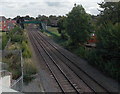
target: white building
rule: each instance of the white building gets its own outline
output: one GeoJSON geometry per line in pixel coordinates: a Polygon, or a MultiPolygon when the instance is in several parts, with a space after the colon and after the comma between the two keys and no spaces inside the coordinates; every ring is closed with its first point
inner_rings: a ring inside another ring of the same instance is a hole
{"type": "Polygon", "coordinates": [[[16,91],[12,89],[11,89],[12,75],[11,73],[6,70],[2,70],[4,69],[2,68],[4,64],[5,63],[0,62],[0,91],[1,89],[0,93],[5,92],[19,92],[17,91],[16,91]]]}

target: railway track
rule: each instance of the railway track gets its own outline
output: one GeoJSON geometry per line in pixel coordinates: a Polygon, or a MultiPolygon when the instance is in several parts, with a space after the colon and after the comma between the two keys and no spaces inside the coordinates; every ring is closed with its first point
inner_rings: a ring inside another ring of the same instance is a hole
{"type": "Polygon", "coordinates": [[[70,57],[66,57],[65,54],[63,54],[61,50],[56,45],[49,41],[39,32],[35,30],[35,33],[34,31],[30,31],[29,34],[32,44],[35,46],[38,51],[38,52],[43,58],[46,63],[46,64],[53,75],[56,81],[60,87],[62,92],[71,92],[82,93],[86,91],[87,92],[108,92],[108,90],[98,83],[93,79],[86,73],[84,71],[74,64],[75,63],[68,58],[70,57]],[[64,84],[62,83],[67,82],[64,84]],[[83,86],[83,87],[81,86],[82,84],[83,86]],[[72,75],[74,76],[71,76],[72,75]],[[70,89],[67,89],[68,88],[70,89]]]}
{"type": "Polygon", "coordinates": [[[46,64],[53,76],[60,87],[62,92],[64,93],[69,92],[73,92],[77,94],[81,93],[80,92],[80,89],[76,88],[71,82],[65,74],[59,67],[60,66],[57,66],[55,62],[52,58],[52,57],[49,56],[49,55],[47,52],[47,56],[48,54],[47,58],[44,53],[43,55],[44,52],[42,52],[42,50],[43,49],[45,51],[46,52],[44,48],[41,46],[43,45],[38,45],[38,44],[34,36],[29,37],[32,38],[33,38],[34,42],[33,40],[32,43],[35,47],[36,45],[36,49],[37,48],[39,53],[43,58],[46,64]],[[50,57],[49,59],[48,56],[50,57]],[[43,48],[41,49],[39,48],[43,48]]]}
{"type": "Polygon", "coordinates": [[[105,92],[109,93],[112,91],[110,91],[100,84],[85,72],[78,66],[74,63],[75,62],[70,59],[73,57],[67,57],[65,52],[65,54],[61,51],[61,47],[59,50],[59,46],[54,44],[51,44],[54,42],[50,42],[43,37],[45,36],[42,36],[41,32],[37,32],[39,33],[39,36],[38,36],[40,39],[41,40],[45,43],[43,44],[47,44],[45,45],[50,48],[50,46],[54,48],[51,50],[51,52],[56,53],[57,53],[57,55],[56,56],[62,60],[71,70],[75,72],[77,76],[81,78],[86,84],[88,87],[89,85],[89,89],[90,88],[95,92],[105,92]],[[67,59],[62,59],[65,58],[67,59]],[[56,49],[56,52],[55,51],[56,49]]]}

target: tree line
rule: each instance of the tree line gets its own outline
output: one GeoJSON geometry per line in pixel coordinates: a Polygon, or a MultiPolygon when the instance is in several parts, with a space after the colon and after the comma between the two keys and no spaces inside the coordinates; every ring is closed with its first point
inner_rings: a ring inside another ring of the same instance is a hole
{"type": "Polygon", "coordinates": [[[59,21],[58,22],[58,31],[61,35],[62,38],[65,39],[69,40],[71,42],[67,45],[71,46],[72,45],[74,49],[80,48],[79,52],[83,52],[86,54],[85,59],[87,59],[89,63],[95,66],[101,70],[108,75],[120,81],[120,40],[120,16],[119,18],[120,12],[120,2],[101,2],[103,3],[98,3],[99,7],[103,9],[102,10],[98,10],[101,12],[96,17],[92,15],[86,13],[86,12],[82,5],[77,5],[75,4],[72,10],[65,16],[61,17],[59,21]],[[95,31],[96,41],[96,48],[89,50],[86,51],[86,49],[84,45],[89,40],[91,36],[90,36],[93,31],[95,31]]]}
{"type": "Polygon", "coordinates": [[[19,25],[23,28],[24,28],[24,25],[25,24],[21,23],[27,20],[31,20],[34,21],[32,20],[36,21],[34,20],[39,21],[46,23],[47,26],[52,26],[57,27],[57,22],[61,17],[62,16],[49,15],[51,16],[39,15],[37,16],[39,17],[31,17],[28,15],[24,16],[20,17],[22,16],[18,16],[14,18],[12,19],[15,20],[16,20],[19,25]]]}

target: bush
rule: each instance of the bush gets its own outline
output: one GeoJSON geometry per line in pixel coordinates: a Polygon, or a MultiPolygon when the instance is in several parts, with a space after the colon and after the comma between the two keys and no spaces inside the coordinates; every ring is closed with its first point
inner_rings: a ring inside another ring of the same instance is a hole
{"type": "Polygon", "coordinates": [[[19,32],[19,33],[23,34],[23,30],[19,27],[17,26],[10,31],[14,34],[15,32],[19,32]]]}
{"type": "Polygon", "coordinates": [[[21,75],[21,71],[17,71],[13,69],[14,70],[9,71],[12,73],[12,79],[16,79],[15,80],[19,78],[22,74],[21,75]]]}
{"type": "Polygon", "coordinates": [[[24,73],[30,75],[36,74],[37,72],[37,71],[36,67],[30,59],[26,59],[24,63],[24,73]]]}
{"type": "Polygon", "coordinates": [[[82,58],[87,59],[88,57],[89,50],[86,48],[82,46],[78,46],[80,47],[76,47],[71,49],[73,53],[74,53],[82,58]]]}
{"type": "Polygon", "coordinates": [[[33,61],[32,63],[30,59],[26,59],[24,63],[24,82],[28,83],[30,81],[34,78],[33,74],[34,76],[37,72],[37,69],[35,65],[34,66],[33,61]]]}
{"type": "Polygon", "coordinates": [[[8,32],[9,38],[12,38],[17,31],[17,35],[18,33],[22,35],[23,34],[23,30],[17,26],[8,32]]]}
{"type": "Polygon", "coordinates": [[[4,49],[8,41],[8,36],[6,34],[2,34],[2,49],[4,49]]]}
{"type": "Polygon", "coordinates": [[[119,51],[120,53],[120,40],[119,35],[120,37],[120,24],[116,24],[114,25],[110,23],[108,24],[101,25],[97,32],[97,37],[98,43],[97,41],[97,46],[96,50],[91,51],[89,55],[88,61],[92,64],[96,66],[105,73],[114,78],[120,81],[120,55],[119,51]]]}
{"type": "Polygon", "coordinates": [[[11,72],[12,74],[12,78],[16,80],[17,78],[21,76],[21,67],[20,54],[16,53],[10,53],[6,54],[6,55],[3,59],[2,57],[2,61],[6,63],[8,65],[7,70],[11,72]]]}
{"type": "Polygon", "coordinates": [[[100,51],[94,50],[90,52],[88,58],[88,62],[93,65],[97,67],[99,69],[104,73],[105,73],[109,76],[111,76],[111,77],[116,79],[116,80],[120,81],[120,68],[119,70],[120,66],[120,65],[119,61],[120,62],[119,60],[111,59],[113,60],[105,60],[103,59],[101,54],[98,52],[100,51]]]}
{"type": "Polygon", "coordinates": [[[25,84],[27,84],[32,80],[35,78],[33,77],[28,76],[30,75],[24,74],[23,76],[23,80],[25,84]]]}
{"type": "Polygon", "coordinates": [[[23,57],[26,58],[30,58],[32,55],[27,43],[28,42],[23,41],[22,43],[22,47],[21,48],[23,53],[23,57]]]}
{"type": "Polygon", "coordinates": [[[30,58],[31,57],[31,53],[27,48],[24,52],[23,50],[23,57],[26,58],[30,58]]]}
{"type": "Polygon", "coordinates": [[[64,29],[62,32],[61,30],[61,38],[67,40],[68,40],[68,36],[69,37],[64,29]]]}
{"type": "Polygon", "coordinates": [[[24,40],[24,36],[22,35],[14,35],[11,37],[11,41],[14,42],[22,42],[24,40]]]}

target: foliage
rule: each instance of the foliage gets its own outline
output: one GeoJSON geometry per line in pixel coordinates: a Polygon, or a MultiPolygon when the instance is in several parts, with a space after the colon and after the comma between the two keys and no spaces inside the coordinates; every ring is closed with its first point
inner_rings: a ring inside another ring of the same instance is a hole
{"type": "Polygon", "coordinates": [[[60,34],[62,30],[65,30],[65,25],[66,17],[64,16],[60,18],[57,24],[58,24],[58,31],[60,34]]]}
{"type": "MultiPolygon", "coordinates": [[[[21,76],[21,72],[20,69],[18,71],[16,69],[12,69],[10,72],[12,73],[12,79],[14,79],[17,80],[21,76]]],[[[19,67],[20,68],[20,67],[19,67]]]]}
{"type": "MultiPolygon", "coordinates": [[[[27,82],[31,81],[34,77],[32,75],[36,74],[37,70],[34,64],[32,63],[31,58],[32,54],[29,47],[28,40],[27,33],[23,30],[20,28],[16,26],[13,30],[12,30],[6,35],[5,33],[3,36],[3,40],[1,41],[5,41],[2,43],[7,43],[8,39],[8,37],[11,38],[11,46],[9,46],[9,49],[20,50],[20,49],[22,50],[22,54],[24,58],[24,81],[27,82]]],[[[15,54],[12,53],[8,54],[4,59],[3,57],[3,62],[7,63],[8,67],[8,69],[6,69],[12,73],[12,78],[16,80],[17,79],[20,77],[22,72],[21,71],[21,66],[20,57],[20,53],[19,56],[16,52],[15,54]]]]}
{"type": "Polygon", "coordinates": [[[36,74],[37,70],[35,65],[34,64],[31,60],[32,59],[26,59],[24,65],[24,70],[25,68],[24,73],[30,75],[36,74]]]}
{"type": "Polygon", "coordinates": [[[60,18],[57,24],[58,24],[58,31],[61,35],[61,38],[64,39],[68,39],[68,36],[66,30],[65,32],[66,25],[65,27],[66,21],[66,17],[64,16],[60,18]]]}
{"type": "MultiPolygon", "coordinates": [[[[28,43],[26,36],[26,32],[25,34],[24,30],[20,29],[22,28],[17,27],[15,28],[11,31],[11,40],[13,44],[14,42],[14,46],[16,42],[17,43],[21,45],[21,48],[23,53],[23,57],[26,58],[30,58],[31,56],[31,52],[30,51],[27,43],[28,43]],[[14,34],[16,30],[17,34],[14,34]],[[14,33],[13,34],[13,32],[14,32],[14,33]]],[[[18,47],[12,47],[15,48],[20,48],[18,47]]]]}
{"type": "Polygon", "coordinates": [[[86,48],[81,46],[76,49],[74,49],[74,53],[81,57],[82,58],[87,59],[88,57],[89,50],[86,48]]]}
{"type": "Polygon", "coordinates": [[[3,62],[6,63],[7,63],[8,67],[8,72],[9,70],[12,74],[12,78],[15,79],[16,79],[21,76],[21,68],[20,55],[19,53],[10,53],[12,52],[8,53],[3,59],[3,62]]]}
{"type": "Polygon", "coordinates": [[[120,69],[119,71],[120,65],[120,37],[119,39],[120,33],[120,24],[115,24],[115,25],[111,23],[109,23],[101,25],[96,33],[98,42],[97,41],[97,46],[96,50],[90,53],[89,60],[91,63],[99,67],[100,69],[108,74],[114,78],[120,81],[120,79],[117,78],[120,78],[120,69]]]}
{"type": "Polygon", "coordinates": [[[22,30],[22,29],[17,26],[8,32],[9,37],[10,39],[13,35],[14,37],[14,34],[18,33],[16,32],[20,32],[21,35],[22,33],[21,34],[22,30]]]}
{"type": "Polygon", "coordinates": [[[49,27],[46,29],[49,29],[45,32],[44,32],[47,36],[51,37],[57,44],[61,45],[66,48],[67,48],[68,43],[69,45],[69,40],[68,40],[61,38],[60,32],[59,34],[58,31],[56,27],[49,27]]]}
{"type": "Polygon", "coordinates": [[[32,75],[36,74],[37,72],[36,66],[35,66],[31,60],[32,59],[26,59],[24,63],[24,82],[28,83],[30,81],[34,78],[33,77],[32,75]]]}
{"type": "Polygon", "coordinates": [[[10,31],[14,33],[17,32],[22,32],[21,28],[17,26],[10,31]]]}
{"type": "Polygon", "coordinates": [[[22,42],[25,38],[24,34],[24,30],[22,29],[18,26],[17,26],[14,28],[9,32],[8,33],[9,39],[10,37],[12,41],[13,39],[13,42],[22,42]]]}
{"type": "Polygon", "coordinates": [[[118,16],[120,15],[120,9],[119,11],[120,6],[120,2],[101,2],[103,3],[99,4],[102,9],[103,7],[103,10],[101,10],[96,27],[96,31],[97,41],[96,46],[97,46],[95,50],[90,51],[88,58],[88,61],[95,66],[96,66],[105,73],[110,76],[118,80],[119,82],[120,80],[120,62],[119,64],[120,60],[120,37],[119,39],[120,33],[120,20],[118,16]]]}
{"type": "MultiPolygon", "coordinates": [[[[107,59],[119,58],[120,54],[120,53],[118,53],[120,50],[119,46],[120,48],[120,37],[119,39],[120,33],[120,24],[116,24],[114,25],[110,23],[106,24],[105,24],[101,26],[100,27],[96,33],[98,42],[97,43],[97,48],[101,50],[101,52],[103,48],[105,50],[104,53],[108,53],[109,58],[107,59]]],[[[104,57],[106,58],[106,54],[104,57]]]]}
{"type": "Polygon", "coordinates": [[[22,35],[15,35],[11,37],[11,41],[14,42],[22,42],[24,40],[24,36],[22,35]]]}
{"type": "Polygon", "coordinates": [[[10,43],[10,44],[7,49],[10,50],[14,50],[19,49],[17,50],[21,49],[20,46],[20,44],[16,43],[10,43]]]}
{"type": "Polygon", "coordinates": [[[24,20],[24,17],[18,17],[17,20],[17,24],[21,26],[20,27],[24,29],[24,22],[23,24],[24,20]]]}
{"type": "Polygon", "coordinates": [[[78,6],[75,5],[72,10],[67,16],[65,19],[61,17],[59,21],[58,22],[58,29],[59,33],[64,32],[68,34],[70,38],[70,39],[64,42],[63,40],[62,43],[58,42],[57,43],[63,44],[61,45],[67,48],[67,49],[83,58],[87,59],[89,63],[95,66],[103,72],[112,77],[120,81],[120,41],[120,16],[118,19],[118,17],[120,14],[120,2],[117,3],[113,2],[105,2],[107,3],[103,3],[99,4],[102,9],[103,7],[103,9],[100,14],[95,20],[99,19],[98,20],[98,24],[96,24],[96,21],[93,23],[94,27],[89,24],[91,24],[91,20],[90,15],[87,14],[82,6],[78,5],[78,6]],[[89,33],[95,28],[97,41],[96,46],[98,47],[89,50],[84,47],[85,46],[78,45],[80,43],[81,44],[85,43],[89,37],[89,33]],[[78,44],[77,45],[73,45],[76,44],[78,44]]]}
{"type": "Polygon", "coordinates": [[[31,57],[31,53],[27,48],[23,53],[23,57],[26,58],[30,58],[31,57]]]}
{"type": "Polygon", "coordinates": [[[83,5],[76,5],[78,6],[74,6],[71,12],[67,15],[66,24],[66,30],[68,34],[70,37],[70,38],[73,42],[73,43],[78,45],[79,43],[83,44],[84,43],[88,40],[90,31],[90,26],[91,28],[90,23],[90,16],[87,14],[82,6],[83,5]]]}
{"type": "Polygon", "coordinates": [[[94,50],[90,52],[88,58],[88,62],[93,65],[97,67],[99,69],[104,73],[105,73],[109,76],[112,76],[110,77],[117,79],[115,80],[120,81],[120,70],[119,69],[120,65],[119,61],[120,62],[119,60],[113,60],[115,59],[111,60],[106,60],[108,61],[103,60],[102,56],[101,55],[100,53],[99,55],[99,50],[94,50]]]}
{"type": "Polygon", "coordinates": [[[24,41],[22,43],[22,47],[21,48],[23,53],[23,57],[26,58],[30,58],[32,55],[27,43],[24,41]]]}
{"type": "Polygon", "coordinates": [[[106,3],[102,2],[103,3],[99,4],[100,8],[104,9],[105,10],[101,10],[99,22],[98,20],[98,23],[110,22],[111,21],[113,23],[120,22],[120,16],[119,18],[120,12],[119,8],[120,10],[120,2],[104,2],[106,3]]]}
{"type": "Polygon", "coordinates": [[[2,49],[4,49],[8,41],[8,39],[9,39],[7,34],[3,33],[2,36],[2,49]]]}

